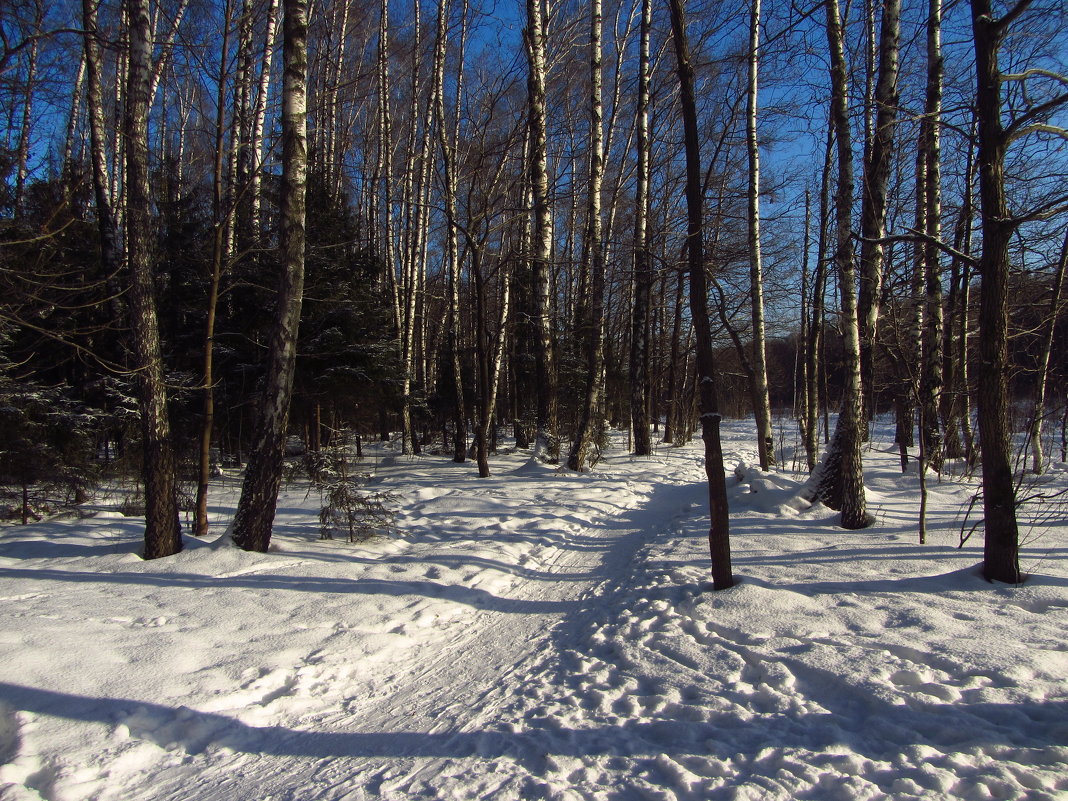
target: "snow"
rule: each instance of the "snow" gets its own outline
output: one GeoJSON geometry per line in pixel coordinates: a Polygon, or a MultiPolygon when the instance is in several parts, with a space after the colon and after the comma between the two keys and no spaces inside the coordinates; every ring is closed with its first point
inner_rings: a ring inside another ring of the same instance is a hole
{"type": "MultiPolygon", "coordinates": [[[[736,588],[713,594],[709,585],[707,493],[698,443],[637,460],[617,442],[592,473],[578,475],[536,464],[525,451],[500,455],[489,480],[443,457],[406,458],[379,447],[358,469],[374,473],[373,489],[397,493],[399,536],[358,543],[318,540],[318,496],[295,484],[282,493],[271,553],[244,553],[217,534],[214,543],[192,540],[177,557],[146,562],[137,557],[143,522],[103,508],[93,517],[4,528],[0,538],[0,799],[92,799],[505,799],[1064,799],[1068,797],[1068,527],[1062,505],[1024,531],[1024,586],[990,585],[978,575],[982,532],[957,548],[972,481],[929,475],[928,543],[917,543],[918,476],[902,473],[885,437],[864,453],[874,528],[850,532],[835,528],[834,512],[796,500],[801,475],[756,469],[750,425],[724,423],[736,588]]],[[[220,531],[236,506],[238,483],[232,475],[214,486],[212,516],[220,531]]],[[[1068,465],[1054,464],[1045,486],[1068,485],[1068,465]]]]}

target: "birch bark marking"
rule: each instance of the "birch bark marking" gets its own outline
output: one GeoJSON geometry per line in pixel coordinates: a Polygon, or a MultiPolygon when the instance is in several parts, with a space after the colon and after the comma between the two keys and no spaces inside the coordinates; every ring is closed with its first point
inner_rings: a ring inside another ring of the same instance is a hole
{"type": "Polygon", "coordinates": [[[467,444],[467,430],[463,378],[459,347],[460,305],[459,298],[460,270],[456,212],[457,168],[454,147],[455,138],[448,131],[444,99],[444,65],[448,39],[448,0],[440,0],[439,5],[433,67],[433,114],[441,152],[444,175],[444,193],[446,224],[446,244],[445,253],[448,297],[447,326],[447,346],[453,382],[454,408],[453,462],[460,463],[466,462],[467,444]]]}
{"type": "Polygon", "coordinates": [[[761,469],[769,470],[775,463],[766,359],[764,309],[760,225],[760,167],[757,123],[758,115],[759,57],[761,9],[760,0],[752,0],[750,18],[746,135],[748,159],[748,237],[750,268],[750,293],[753,330],[752,357],[753,401],[757,432],[757,445],[761,469]]]}
{"type": "Polygon", "coordinates": [[[147,146],[151,57],[151,33],[147,0],[127,0],[129,24],[129,54],[126,104],[123,129],[126,146],[126,179],[125,184],[127,253],[130,275],[129,301],[132,350],[136,365],[141,424],[146,511],[145,546],[144,558],[149,559],[172,555],[183,549],[177,502],[176,461],[172,445],[156,309],[150,225],[150,194],[147,146]]]}
{"type": "Polygon", "coordinates": [[[101,79],[100,51],[98,39],[97,18],[98,0],[82,0],[86,78],[86,101],[89,126],[91,159],[93,182],[103,273],[109,280],[118,273],[119,255],[113,210],[109,193],[109,180],[106,150],[106,136],[101,79]]]}
{"type": "MultiPolygon", "coordinates": [[[[24,211],[25,201],[25,186],[28,175],[29,147],[31,132],[31,125],[34,119],[33,99],[36,86],[39,55],[39,38],[35,35],[30,46],[22,106],[22,117],[16,151],[16,182],[14,212],[16,219],[20,218],[24,211]]],[[[38,0],[35,11],[34,34],[40,34],[44,15],[44,5],[38,0]]]]}
{"type": "MultiPolygon", "coordinates": [[[[866,150],[861,221],[861,269],[858,300],[861,370],[863,380],[869,381],[873,374],[873,355],[877,333],[885,258],[885,249],[880,240],[885,237],[887,194],[899,101],[898,86],[901,0],[885,0],[879,39],[878,75],[874,92],[875,125],[870,145],[866,150]]],[[[875,411],[868,407],[864,423],[875,411]]]]}
{"type": "Polygon", "coordinates": [[[252,157],[249,192],[249,224],[252,231],[251,239],[253,246],[258,246],[260,237],[261,167],[264,160],[264,131],[273,60],[276,44],[276,32],[280,0],[270,0],[268,7],[262,60],[253,116],[253,131],[250,149],[252,157]]]}
{"type": "Polygon", "coordinates": [[[590,0],[590,116],[589,129],[590,151],[587,221],[586,252],[590,267],[590,281],[586,324],[587,344],[585,396],[578,427],[568,459],[568,469],[579,471],[584,468],[595,427],[594,416],[600,413],[601,399],[601,373],[604,356],[604,315],[605,259],[601,202],[601,193],[604,170],[604,148],[602,82],[602,0],[590,0]]]}
{"type": "Polygon", "coordinates": [[[545,81],[545,43],[546,27],[541,0],[526,0],[527,22],[525,37],[528,66],[528,104],[530,140],[529,173],[533,202],[533,219],[532,260],[537,373],[537,393],[535,457],[545,462],[556,462],[559,452],[557,429],[557,380],[553,348],[549,270],[551,258],[553,234],[548,192],[545,81]]]}
{"type": "Polygon", "coordinates": [[[835,191],[836,230],[834,260],[838,272],[841,301],[841,317],[845,354],[843,398],[839,421],[827,455],[828,462],[835,450],[841,458],[838,464],[841,493],[841,525],[848,529],[864,528],[872,523],[866,509],[861,450],[863,435],[863,407],[856,292],[856,279],[851,229],[851,214],[853,187],[852,147],[847,94],[848,82],[841,17],[837,0],[829,0],[826,4],[826,22],[831,72],[831,121],[835,132],[838,174],[835,191]]]}
{"type": "Polygon", "coordinates": [[[275,325],[271,335],[266,386],[261,405],[257,436],[249,460],[233,527],[233,541],[243,549],[265,552],[269,546],[281,477],[282,463],[296,358],[296,347],[302,301],[304,274],[307,161],[307,0],[283,0],[283,45],[282,134],[283,146],[280,249],[282,260],[275,325]]]}

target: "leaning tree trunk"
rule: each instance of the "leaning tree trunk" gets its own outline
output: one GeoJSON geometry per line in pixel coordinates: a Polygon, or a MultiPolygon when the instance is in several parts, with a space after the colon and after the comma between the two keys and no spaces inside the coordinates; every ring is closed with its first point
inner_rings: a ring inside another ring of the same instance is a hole
{"type": "Polygon", "coordinates": [[[233,527],[233,541],[243,549],[265,552],[269,545],[281,478],[284,448],[295,365],[297,340],[303,292],[304,274],[307,167],[307,0],[283,0],[283,39],[282,140],[283,145],[280,252],[282,267],[277,296],[276,318],[271,336],[265,389],[261,403],[257,437],[248,464],[233,527]]]}
{"type": "Polygon", "coordinates": [[[714,590],[729,589],[734,583],[730,558],[729,517],[721,440],[715,362],[707,305],[707,281],[705,273],[703,245],[703,195],[699,132],[694,85],[694,75],[686,32],[686,25],[682,0],[670,0],[669,6],[680,90],[686,158],[687,242],[687,255],[690,284],[690,304],[697,345],[697,367],[702,433],[705,449],[705,470],[709,486],[710,516],[709,540],[714,590]]]}
{"type": "Polygon", "coordinates": [[[126,151],[126,221],[127,253],[130,275],[129,300],[132,350],[136,363],[142,439],[146,510],[145,559],[174,555],[183,548],[177,501],[176,461],[172,443],[156,310],[153,262],[151,252],[151,230],[148,144],[149,82],[151,63],[151,38],[147,0],[128,0],[130,53],[124,128],[126,151]]]}

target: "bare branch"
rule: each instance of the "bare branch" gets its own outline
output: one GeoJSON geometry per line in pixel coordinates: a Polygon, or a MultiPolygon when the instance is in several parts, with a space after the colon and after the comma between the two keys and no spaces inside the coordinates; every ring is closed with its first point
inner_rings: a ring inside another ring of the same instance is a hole
{"type": "Polygon", "coordinates": [[[855,237],[860,241],[875,244],[890,244],[900,242],[914,242],[919,241],[929,243],[951,257],[958,259],[974,267],[978,266],[979,260],[954,248],[938,239],[927,234],[907,227],[908,234],[889,235],[879,238],[855,237]]]}
{"type": "Polygon", "coordinates": [[[1068,76],[1048,70],[1037,68],[1030,68],[1021,73],[1009,74],[1001,74],[1001,81],[1021,81],[1036,77],[1045,77],[1063,84],[1068,85],[1068,76]]]}
{"type": "Polygon", "coordinates": [[[1068,129],[1043,123],[1035,123],[1013,131],[1007,137],[1007,143],[1011,143],[1030,134],[1037,133],[1044,133],[1066,139],[1068,139],[1068,129]]]}
{"type": "Polygon", "coordinates": [[[1020,0],[1020,2],[1010,9],[1005,15],[998,19],[992,21],[993,26],[998,29],[1003,33],[1014,21],[1027,11],[1032,4],[1034,0],[1020,0]]]}
{"type": "Polygon", "coordinates": [[[1011,141],[1016,138],[1016,131],[1029,125],[1031,121],[1068,103],[1068,91],[1050,100],[1033,107],[1012,122],[1005,130],[1006,141],[1011,141]]]}

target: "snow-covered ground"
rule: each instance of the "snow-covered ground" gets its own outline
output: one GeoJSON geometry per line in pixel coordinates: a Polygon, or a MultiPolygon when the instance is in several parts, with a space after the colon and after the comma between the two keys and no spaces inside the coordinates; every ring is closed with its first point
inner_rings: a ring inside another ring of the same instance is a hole
{"type": "MultiPolygon", "coordinates": [[[[977,576],[982,531],[956,549],[971,485],[931,477],[928,544],[917,544],[918,475],[902,475],[885,438],[864,454],[875,527],[855,533],[836,529],[826,508],[797,509],[795,476],[744,469],[729,481],[736,588],[713,594],[707,582],[707,504],[699,443],[636,460],[617,447],[590,474],[578,475],[533,464],[524,452],[498,456],[490,480],[444,458],[373,452],[360,469],[375,471],[375,488],[397,493],[399,537],[357,544],[318,540],[318,496],[295,484],[282,496],[271,553],[246,554],[224,541],[193,542],[177,557],[145,563],[137,556],[142,522],[105,511],[90,518],[0,529],[0,799],[334,800],[339,799],[1065,799],[1068,795],[1068,529],[1063,506],[1025,534],[1025,586],[990,585],[977,576]]],[[[749,425],[731,422],[725,430],[728,467],[754,460],[749,425]]],[[[237,500],[234,479],[216,488],[213,510],[221,531],[237,500]]],[[[1052,488],[1068,486],[1068,465],[1058,464],[1047,480],[1052,488]]]]}

